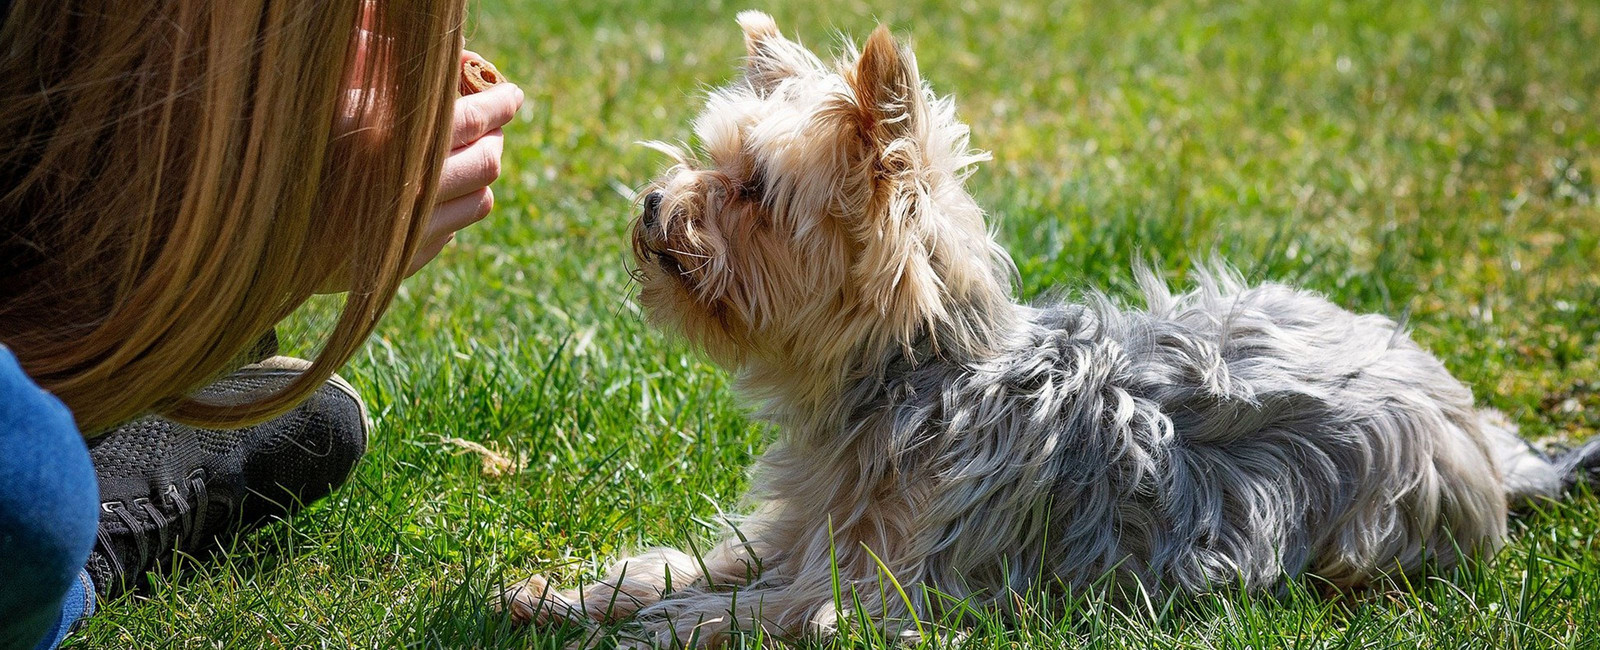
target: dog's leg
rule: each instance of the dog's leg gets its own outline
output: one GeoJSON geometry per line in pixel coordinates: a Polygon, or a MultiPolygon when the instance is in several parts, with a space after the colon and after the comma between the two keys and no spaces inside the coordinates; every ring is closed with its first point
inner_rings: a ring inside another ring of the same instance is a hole
{"type": "Polygon", "coordinates": [[[736,631],[752,636],[758,632],[766,639],[783,638],[793,640],[806,632],[803,625],[796,625],[796,614],[814,608],[793,591],[779,587],[752,587],[731,591],[693,591],[679,593],[639,613],[641,627],[621,632],[618,639],[639,647],[682,648],[721,648],[728,645],[736,631]]]}
{"type": "MultiPolygon", "coordinates": [[[[723,648],[738,634],[789,642],[802,638],[831,639],[840,625],[863,622],[892,638],[914,640],[916,621],[912,611],[925,612],[922,586],[928,557],[914,549],[931,546],[908,538],[921,527],[917,504],[930,500],[924,485],[903,489],[890,479],[884,484],[840,489],[858,469],[854,464],[838,468],[822,468],[787,447],[769,450],[767,459],[780,470],[761,472],[763,492],[797,497],[767,502],[747,523],[746,531],[757,545],[752,551],[734,556],[739,560],[708,586],[696,584],[633,613],[641,627],[620,631],[622,638],[633,638],[642,647],[723,648]],[[748,559],[753,555],[768,562],[764,568],[748,559]],[[864,502],[846,498],[855,494],[864,502]]],[[[743,549],[735,540],[724,549],[743,549]]]]}
{"type": "Polygon", "coordinates": [[[550,624],[560,621],[578,621],[615,622],[629,618],[641,609],[661,601],[668,594],[691,586],[701,589],[724,588],[747,584],[760,574],[760,562],[752,558],[748,545],[731,538],[701,556],[670,548],[656,548],[619,561],[612,566],[604,579],[577,589],[554,591],[542,576],[535,576],[506,590],[501,600],[518,623],[550,624]]]}
{"type": "Polygon", "coordinates": [[[837,599],[829,581],[801,584],[781,580],[774,586],[755,585],[731,591],[706,591],[694,589],[679,593],[637,613],[642,627],[621,632],[618,637],[642,647],[721,648],[727,646],[737,634],[743,634],[747,642],[757,637],[770,641],[781,639],[790,642],[803,638],[825,640],[834,636],[841,624],[850,621],[868,621],[885,638],[914,643],[918,640],[917,622],[896,597],[880,598],[885,592],[863,582],[845,588],[837,599]]]}
{"type": "Polygon", "coordinates": [[[920,586],[914,583],[898,584],[876,565],[863,566],[846,558],[860,553],[843,553],[835,556],[823,555],[816,561],[776,567],[758,580],[740,588],[715,590],[694,586],[635,613],[641,626],[620,634],[643,647],[722,648],[741,633],[746,641],[760,640],[792,642],[802,638],[825,640],[835,637],[841,624],[866,623],[886,638],[915,643],[921,622],[908,599],[921,602],[920,586]]]}
{"type": "Polygon", "coordinates": [[[500,595],[497,604],[502,611],[508,612],[515,623],[543,626],[553,625],[562,622],[578,622],[582,620],[579,605],[555,590],[543,575],[533,575],[523,581],[506,588],[500,595]]]}

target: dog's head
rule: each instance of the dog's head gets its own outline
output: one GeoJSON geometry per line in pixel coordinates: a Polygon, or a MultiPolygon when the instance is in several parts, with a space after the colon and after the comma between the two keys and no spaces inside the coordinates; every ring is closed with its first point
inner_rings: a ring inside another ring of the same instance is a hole
{"type": "Polygon", "coordinates": [[[694,155],[660,144],[677,162],[644,193],[642,212],[633,231],[634,252],[641,270],[641,301],[655,322],[685,334],[720,362],[737,368],[753,360],[810,372],[891,346],[945,348],[981,344],[996,313],[1009,303],[1011,263],[986,230],[981,211],[962,186],[969,168],[987,156],[968,150],[968,128],[956,120],[952,102],[938,98],[921,82],[913,55],[880,26],[859,51],[849,47],[837,67],[827,66],[807,49],[783,37],[770,17],[757,11],[739,14],[748,52],[741,79],[712,92],[694,127],[701,149],[694,155]]]}

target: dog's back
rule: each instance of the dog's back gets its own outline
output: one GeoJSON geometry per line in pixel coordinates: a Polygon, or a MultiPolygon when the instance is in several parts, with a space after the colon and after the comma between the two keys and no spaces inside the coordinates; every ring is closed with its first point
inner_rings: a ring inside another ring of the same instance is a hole
{"type": "Polygon", "coordinates": [[[1505,535],[1507,495],[1551,492],[1551,466],[1516,443],[1523,455],[1505,450],[1504,429],[1485,429],[1468,390],[1388,317],[1352,314],[1314,294],[1274,284],[1246,288],[1231,273],[1204,273],[1197,290],[1177,296],[1147,279],[1147,309],[1126,311],[1103,298],[1022,308],[1021,328],[999,356],[960,363],[900,363],[878,379],[863,380],[857,412],[892,411],[884,445],[910,482],[925,483],[937,508],[919,526],[944,526],[922,569],[941,584],[1021,588],[1042,572],[1083,586],[1109,571],[1153,589],[1267,588],[1307,571],[1339,585],[1357,585],[1394,570],[1415,571],[1431,559],[1446,566],[1463,554],[1496,549],[1505,535]],[[1516,461],[1523,464],[1509,486],[1503,470],[1516,461]]]}

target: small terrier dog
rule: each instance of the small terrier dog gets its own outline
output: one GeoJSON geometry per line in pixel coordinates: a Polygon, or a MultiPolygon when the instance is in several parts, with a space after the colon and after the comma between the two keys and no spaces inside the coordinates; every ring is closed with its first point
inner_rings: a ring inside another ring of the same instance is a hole
{"type": "Polygon", "coordinates": [[[700,554],[658,548],[621,561],[599,584],[559,593],[538,575],[501,595],[513,618],[524,622],[636,620],[643,645],[721,646],[742,629],[781,639],[826,635],[846,616],[865,616],[890,634],[912,635],[914,620],[935,620],[955,603],[1005,607],[1014,592],[1110,585],[1159,595],[1224,589],[1273,590],[1307,573],[1340,588],[1496,550],[1507,533],[1508,503],[1557,494],[1600,457],[1596,443],[1554,461],[1525,444],[1499,414],[1474,408],[1472,394],[1389,317],[1352,314],[1316,294],[1276,284],[1249,286],[1225,268],[1200,274],[1197,289],[1175,296],[1149,272],[1139,272],[1147,307],[1129,311],[1098,295],[1082,303],[1019,304],[1011,295],[1015,269],[963,182],[983,154],[973,152],[950,99],[937,97],[921,80],[912,54],[881,27],[834,68],[783,35],[765,13],[740,13],[748,54],[741,79],[713,92],[694,126],[703,156],[658,144],[678,161],[650,190],[632,234],[645,309],[656,324],[680,333],[729,370],[782,435],[758,461],[749,498],[754,509],[722,543],[700,554]]]}

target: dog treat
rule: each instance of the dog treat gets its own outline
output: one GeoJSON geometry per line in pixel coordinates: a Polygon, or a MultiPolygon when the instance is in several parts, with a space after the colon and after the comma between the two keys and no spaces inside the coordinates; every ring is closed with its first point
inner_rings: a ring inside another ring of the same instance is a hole
{"type": "Polygon", "coordinates": [[[463,61],[458,91],[460,95],[465,96],[484,91],[504,81],[504,78],[492,64],[480,58],[474,58],[463,61]]]}

